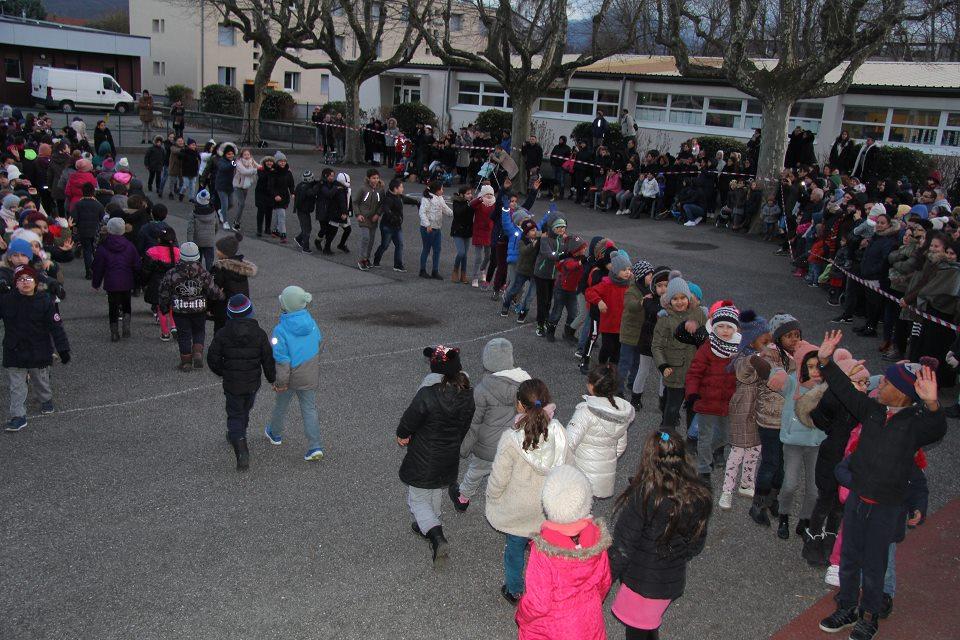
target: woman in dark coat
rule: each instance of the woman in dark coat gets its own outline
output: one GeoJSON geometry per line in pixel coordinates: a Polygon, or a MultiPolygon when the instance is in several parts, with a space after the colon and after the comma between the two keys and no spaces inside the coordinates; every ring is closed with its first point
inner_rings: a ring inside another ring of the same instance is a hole
{"type": "Polygon", "coordinates": [[[99,120],[96,125],[94,132],[94,149],[99,150],[102,143],[107,142],[110,149],[110,156],[116,159],[116,148],[113,140],[112,133],[104,120],[99,120]]]}
{"type": "Polygon", "coordinates": [[[848,131],[843,130],[837,138],[831,147],[829,155],[829,163],[831,167],[838,169],[843,173],[848,173],[851,167],[851,153],[854,148],[853,141],[850,139],[848,131]]]}

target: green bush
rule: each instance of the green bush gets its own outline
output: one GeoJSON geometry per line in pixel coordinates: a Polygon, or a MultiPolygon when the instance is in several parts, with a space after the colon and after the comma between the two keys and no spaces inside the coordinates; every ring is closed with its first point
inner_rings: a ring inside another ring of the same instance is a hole
{"type": "Polygon", "coordinates": [[[738,152],[745,157],[746,153],[746,147],[745,143],[735,138],[722,136],[697,136],[701,150],[705,152],[705,157],[713,160],[718,150],[723,150],[726,157],[732,152],[738,152]]]}
{"type": "Polygon", "coordinates": [[[241,116],[243,112],[242,99],[240,91],[235,88],[217,84],[211,84],[203,88],[200,95],[201,109],[205,112],[215,114],[235,116],[241,116]]]}
{"type": "Polygon", "coordinates": [[[292,118],[296,105],[294,98],[285,91],[268,90],[265,91],[263,103],[261,105],[260,118],[266,120],[288,120],[292,118]]]}
{"type": "MultiPolygon", "coordinates": [[[[871,171],[873,175],[865,177],[869,179],[897,179],[901,176],[907,176],[913,185],[924,184],[934,164],[934,160],[932,156],[920,151],[898,146],[881,146],[876,152],[871,171]]],[[[854,158],[860,147],[850,156],[854,158]]]]}
{"type": "Polygon", "coordinates": [[[494,140],[500,140],[499,133],[503,130],[512,131],[512,113],[496,109],[488,109],[478,114],[475,123],[476,127],[482,131],[490,132],[494,140]]]}
{"type": "MultiPolygon", "coordinates": [[[[339,113],[346,117],[347,115],[347,110],[345,101],[331,101],[321,106],[321,112],[325,115],[329,113],[332,114],[339,113]]],[[[359,112],[360,121],[363,122],[367,120],[367,112],[361,108],[359,112]]]]}
{"type": "Polygon", "coordinates": [[[166,93],[169,103],[172,104],[178,100],[182,102],[186,105],[190,103],[194,97],[192,89],[184,85],[178,84],[166,86],[166,93]]]}
{"type": "MultiPolygon", "coordinates": [[[[619,149],[625,147],[625,141],[618,122],[610,123],[608,120],[608,131],[603,144],[610,149],[619,149]]],[[[571,137],[578,142],[585,142],[590,146],[592,139],[592,122],[580,122],[572,130],[571,137]]]]}
{"type": "Polygon", "coordinates": [[[435,113],[427,106],[419,102],[413,102],[411,103],[404,103],[393,106],[390,112],[390,116],[397,120],[398,126],[400,130],[408,135],[412,135],[415,131],[418,124],[428,124],[435,127],[437,124],[437,118],[435,113]]]}

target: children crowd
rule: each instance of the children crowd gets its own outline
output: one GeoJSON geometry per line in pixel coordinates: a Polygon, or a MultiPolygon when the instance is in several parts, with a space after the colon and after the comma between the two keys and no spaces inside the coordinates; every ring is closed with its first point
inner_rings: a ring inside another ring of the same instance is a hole
{"type": "MultiPolygon", "coordinates": [[[[914,312],[957,321],[956,225],[940,216],[942,204],[901,209],[895,194],[868,195],[847,177],[800,167],[796,199],[788,170],[781,195],[786,247],[800,272],[820,258],[842,262],[843,249],[867,286],[847,279],[842,323],[850,320],[862,300],[867,319],[860,333],[873,336],[882,317],[892,353],[884,374],[872,376],[831,331],[818,346],[804,340],[800,320],[784,312],[766,318],[720,295],[709,298],[677,269],[632,258],[610,238],[573,236],[554,204],[538,219],[532,214],[543,179],[534,174],[522,204],[501,164],[474,188],[463,184],[448,206],[442,181],[430,180],[419,203],[420,277],[437,280],[444,218],[457,250],[451,281],[491,291],[500,316],[525,321],[535,299],[536,335],[552,343],[563,320],[562,340],[575,344],[586,392],[566,425],[560,422],[548,384],[517,367],[511,342],[494,338],[482,350],[483,375],[474,381],[462,369],[459,349],[439,345],[423,350],[431,368],[396,428],[396,442],[407,450],[399,472],[417,535],[430,541],[432,563],[439,568],[451,560],[440,511],[447,498],[461,514],[483,494],[485,517],[504,537],[502,597],[514,605],[520,638],[605,638],[602,606],[613,581],[621,581],[611,608],[630,638],[657,638],[664,614],[684,590],[686,564],[704,548],[714,497],[714,470],[722,471],[716,505],[731,510],[735,495],[750,496],[749,518],[782,538],[800,537],[804,561],[827,569],[826,580],[840,587],[837,611],[819,624],[826,633],[852,628],[852,640],[870,640],[893,607],[896,544],[926,517],[925,447],[944,437],[947,412],[938,403],[938,390],[955,384],[956,334],[914,312]],[[637,412],[657,406],[660,428],[640,438],[640,464],[627,486],[616,490],[616,470],[637,412]],[[614,527],[591,515],[593,502],[614,497],[614,527]],[[871,284],[875,278],[900,295],[892,314],[871,284]],[[818,180],[837,186],[828,198],[818,180]]],[[[328,254],[339,229],[344,253],[354,217],[359,228],[358,269],[376,268],[392,243],[394,270],[403,271],[404,182],[396,176],[386,186],[375,168],[354,192],[348,175],[326,168],[318,181],[306,170],[297,184],[281,152],[257,162],[228,142],[197,153],[198,186],[182,173],[185,160],[197,151],[192,141],[156,139],[145,160],[150,177],[146,190],[125,159],[81,151],[82,126],[54,142],[38,118],[14,154],[6,154],[1,189],[5,252],[0,270],[0,317],[5,325],[3,359],[11,391],[8,432],[25,428],[28,387],[35,387],[44,414],[55,411],[48,373],[54,359],[70,363],[70,349],[57,305],[66,297],[59,265],[81,256],[91,286],[106,291],[110,341],[131,337],[132,298],[141,293],[154,312],[161,341],[177,340],[182,372],[207,366],[223,380],[227,431],[239,471],[251,464],[246,430],[263,376],[277,394],[264,434],[273,445],[282,445],[285,413],[294,397],[301,407],[309,462],[324,456],[316,406],[322,333],[307,308],[313,297],[294,285],[279,294],[280,318],[269,339],[255,318],[249,286],[258,269],[240,253],[241,235],[217,233],[239,223],[248,189],[254,189],[259,231],[286,241],[285,212],[292,201],[300,223],[299,247],[311,252],[312,219],[322,225],[312,245],[328,254]],[[161,199],[169,184],[168,198],[189,196],[194,206],[184,243],[177,239],[161,199]],[[216,331],[204,358],[208,317],[216,331]],[[50,188],[39,190],[28,172],[50,188]]]]}

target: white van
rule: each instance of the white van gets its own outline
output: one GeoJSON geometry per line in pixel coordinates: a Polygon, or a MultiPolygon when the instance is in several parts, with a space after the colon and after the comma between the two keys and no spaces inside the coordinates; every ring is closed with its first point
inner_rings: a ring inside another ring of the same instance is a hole
{"type": "Polygon", "coordinates": [[[33,67],[31,94],[35,101],[47,107],[55,107],[65,112],[70,112],[81,106],[107,108],[122,113],[132,110],[134,105],[134,98],[120,87],[116,80],[109,75],[103,73],[47,67],[33,67]]]}

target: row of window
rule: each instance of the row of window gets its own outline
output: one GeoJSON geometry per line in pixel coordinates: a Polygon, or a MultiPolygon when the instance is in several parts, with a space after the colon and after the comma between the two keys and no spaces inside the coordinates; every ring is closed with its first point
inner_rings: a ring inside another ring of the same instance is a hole
{"type": "MultiPolygon", "coordinates": [[[[758,100],[752,99],[709,97],[696,95],[638,92],[635,113],[636,121],[673,123],[686,125],[709,126],[745,130],[760,128],[762,123],[762,105],[758,100]]],[[[791,110],[790,129],[800,126],[818,133],[824,104],[815,102],[796,102],[791,110]]]]}
{"type": "Polygon", "coordinates": [[[935,146],[947,146],[960,147],[960,112],[859,106],[845,106],[841,127],[854,139],[865,139],[869,137],[879,141],[935,146]]]}

